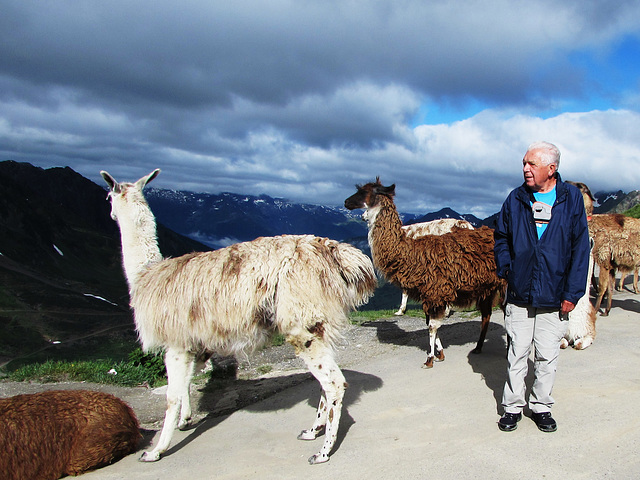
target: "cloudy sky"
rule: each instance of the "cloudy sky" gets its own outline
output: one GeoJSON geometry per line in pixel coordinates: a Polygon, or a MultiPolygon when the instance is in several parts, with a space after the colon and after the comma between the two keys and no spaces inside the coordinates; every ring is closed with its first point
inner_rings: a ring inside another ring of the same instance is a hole
{"type": "Polygon", "coordinates": [[[106,169],[119,180],[135,180],[158,166],[164,171],[153,183],[158,187],[217,193],[265,194],[298,202],[337,205],[355,191],[353,185],[380,177],[384,184],[396,183],[398,209],[405,212],[426,213],[448,206],[483,218],[497,211],[509,190],[522,182],[521,159],[530,142],[548,139],[562,150],[562,178],[585,182],[595,191],[640,189],[640,3],[636,0],[381,0],[149,1],[121,0],[36,2],[3,0],[0,18],[0,160],[26,161],[42,167],[68,166],[100,184],[99,170],[106,169]]]}

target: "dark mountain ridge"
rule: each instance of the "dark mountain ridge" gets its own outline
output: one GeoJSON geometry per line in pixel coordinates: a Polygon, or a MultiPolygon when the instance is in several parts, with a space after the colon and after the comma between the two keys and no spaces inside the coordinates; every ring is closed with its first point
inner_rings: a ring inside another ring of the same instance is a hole
{"type": "MultiPolygon", "coordinates": [[[[8,161],[0,163],[0,308],[0,361],[50,346],[52,342],[72,339],[123,324],[132,339],[133,322],[128,305],[128,288],[122,271],[119,229],[110,216],[110,206],[104,189],[69,168],[40,169],[29,164],[8,161]]],[[[195,250],[207,250],[207,247],[158,225],[159,244],[164,255],[177,256],[195,250]]]]}

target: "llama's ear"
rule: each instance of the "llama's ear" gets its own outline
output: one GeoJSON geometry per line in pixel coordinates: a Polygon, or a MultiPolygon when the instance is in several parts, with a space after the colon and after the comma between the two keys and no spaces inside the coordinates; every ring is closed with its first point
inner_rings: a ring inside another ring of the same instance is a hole
{"type": "Polygon", "coordinates": [[[111,191],[116,191],[118,184],[116,180],[107,172],[105,171],[101,171],[100,173],[102,177],[105,181],[109,187],[111,191]]]}
{"type": "Polygon", "coordinates": [[[159,174],[161,170],[160,169],[156,169],[148,175],[142,178],[136,182],[140,189],[144,188],[144,186],[153,180],[159,174]]]}
{"type": "Polygon", "coordinates": [[[377,188],[379,194],[381,194],[386,195],[391,197],[395,195],[395,184],[390,185],[392,186],[385,187],[381,185],[378,189],[377,188]]]}

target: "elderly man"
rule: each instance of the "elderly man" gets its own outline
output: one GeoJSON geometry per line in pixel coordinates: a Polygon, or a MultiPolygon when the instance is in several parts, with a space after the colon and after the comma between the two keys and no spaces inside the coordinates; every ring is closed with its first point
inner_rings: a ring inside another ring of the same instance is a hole
{"type": "Polygon", "coordinates": [[[501,431],[514,431],[525,406],[525,380],[532,343],[535,349],[534,364],[535,377],[529,399],[529,407],[537,427],[544,432],[556,431],[557,425],[550,412],[554,401],[551,395],[554,383],[561,341],[568,326],[568,314],[584,294],[587,279],[589,248],[588,228],[582,195],[577,188],[562,181],[558,172],[560,153],[555,145],[545,142],[538,142],[530,145],[523,159],[524,183],[509,194],[500,211],[495,232],[495,256],[498,275],[508,281],[507,305],[505,311],[505,327],[509,338],[507,379],[504,388],[502,402],[505,411],[498,424],[501,431]]]}

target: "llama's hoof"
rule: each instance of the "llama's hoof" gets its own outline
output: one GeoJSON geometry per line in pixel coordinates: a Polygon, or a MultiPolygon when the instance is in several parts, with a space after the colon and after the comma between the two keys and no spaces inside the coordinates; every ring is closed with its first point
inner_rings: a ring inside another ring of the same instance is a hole
{"type": "Polygon", "coordinates": [[[180,431],[184,431],[189,429],[192,425],[191,424],[191,418],[187,418],[189,419],[182,420],[181,419],[177,426],[177,427],[180,431]]]}
{"type": "Polygon", "coordinates": [[[139,459],[140,462],[155,462],[159,460],[160,459],[160,455],[159,453],[149,452],[143,452],[139,459]]]}
{"type": "Polygon", "coordinates": [[[606,311],[602,313],[601,312],[600,316],[605,317],[607,317],[609,314],[609,312],[606,312],[606,311]]]}
{"type": "Polygon", "coordinates": [[[473,354],[480,354],[482,353],[482,349],[481,347],[477,347],[475,348],[470,352],[473,354]]]}
{"type": "Polygon", "coordinates": [[[309,464],[313,465],[315,464],[319,464],[327,462],[329,460],[329,456],[327,455],[321,454],[319,453],[312,456],[308,459],[309,464]]]}
{"type": "Polygon", "coordinates": [[[435,359],[436,361],[441,362],[445,360],[445,357],[444,352],[445,351],[442,350],[438,351],[435,357],[435,359]]]}
{"type": "Polygon", "coordinates": [[[587,348],[591,345],[593,340],[590,338],[581,338],[574,343],[574,349],[579,350],[583,350],[587,348]]]}
{"type": "Polygon", "coordinates": [[[434,360],[433,357],[428,357],[426,362],[423,364],[422,368],[427,368],[425,369],[433,368],[433,364],[434,360]]]}
{"type": "Polygon", "coordinates": [[[307,441],[315,440],[317,438],[318,434],[312,430],[303,430],[297,437],[298,440],[302,440],[307,441]]]}
{"type": "Polygon", "coordinates": [[[393,314],[396,316],[403,316],[404,314],[405,313],[401,310],[398,311],[393,314]]]}
{"type": "Polygon", "coordinates": [[[562,338],[561,340],[560,347],[562,349],[566,349],[569,345],[569,344],[566,338],[562,338]]]}

